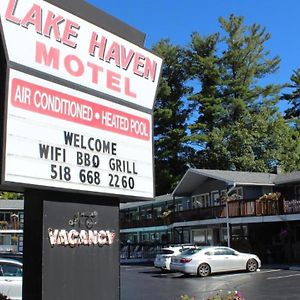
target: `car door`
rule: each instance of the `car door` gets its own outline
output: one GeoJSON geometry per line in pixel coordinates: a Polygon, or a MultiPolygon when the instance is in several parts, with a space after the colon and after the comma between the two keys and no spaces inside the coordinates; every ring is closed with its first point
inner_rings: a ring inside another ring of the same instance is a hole
{"type": "Polygon", "coordinates": [[[208,264],[210,265],[212,273],[213,272],[219,272],[223,271],[225,267],[224,254],[222,250],[220,249],[216,249],[208,251],[205,253],[205,257],[208,264]]]}
{"type": "Polygon", "coordinates": [[[225,248],[221,251],[223,251],[224,257],[224,268],[229,271],[235,270],[239,270],[245,268],[245,265],[243,257],[239,256],[237,252],[232,249],[228,248],[225,248]]]}
{"type": "Polygon", "coordinates": [[[11,263],[4,262],[0,262],[0,293],[6,296],[10,299],[15,300],[21,300],[22,298],[22,266],[19,265],[15,265],[11,263]]]}

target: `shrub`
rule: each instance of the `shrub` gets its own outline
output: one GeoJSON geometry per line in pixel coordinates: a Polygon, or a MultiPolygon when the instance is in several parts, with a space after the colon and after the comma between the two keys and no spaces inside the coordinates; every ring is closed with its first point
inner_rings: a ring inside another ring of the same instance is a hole
{"type": "MultiPolygon", "coordinates": [[[[208,297],[207,300],[245,300],[238,291],[231,291],[227,292],[227,293],[221,290],[219,292],[214,295],[208,297]]],[[[198,300],[194,297],[190,297],[187,295],[183,295],[182,297],[181,295],[181,300],[198,300]]]]}
{"type": "Polygon", "coordinates": [[[7,298],[8,297],[2,294],[0,294],[0,300],[9,300],[11,299],[7,298]]]}

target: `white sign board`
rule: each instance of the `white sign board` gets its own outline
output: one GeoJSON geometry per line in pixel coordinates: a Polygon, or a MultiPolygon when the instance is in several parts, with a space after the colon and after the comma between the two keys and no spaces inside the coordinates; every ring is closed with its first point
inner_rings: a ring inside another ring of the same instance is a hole
{"type": "Polygon", "coordinates": [[[9,73],[9,80],[7,106],[7,125],[4,181],[8,183],[19,183],[33,185],[117,195],[121,195],[150,198],[154,197],[153,181],[152,115],[114,103],[11,69],[9,73]]]}
{"type": "Polygon", "coordinates": [[[34,69],[69,81],[118,98],[133,104],[152,110],[162,62],[160,58],[140,47],[48,3],[40,0],[1,0],[0,10],[1,22],[4,34],[9,60],[34,69]]]}

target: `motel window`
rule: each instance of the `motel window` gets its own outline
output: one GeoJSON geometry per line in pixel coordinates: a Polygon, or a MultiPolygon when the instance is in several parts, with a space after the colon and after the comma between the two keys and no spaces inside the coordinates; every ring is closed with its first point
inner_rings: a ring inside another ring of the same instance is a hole
{"type": "Polygon", "coordinates": [[[175,209],[177,211],[183,211],[183,206],[182,201],[180,201],[176,204],[175,209]]]}
{"type": "Polygon", "coordinates": [[[219,191],[212,191],[211,194],[211,201],[213,206],[219,206],[220,204],[220,196],[219,191]]]}
{"type": "Polygon", "coordinates": [[[155,217],[159,217],[161,215],[162,211],[162,207],[156,207],[155,209],[154,207],[154,212],[153,212],[155,217]]]}
{"type": "Polygon", "coordinates": [[[147,209],[147,214],[146,218],[149,220],[150,219],[152,219],[152,209],[147,209]]]}
{"type": "Polygon", "coordinates": [[[0,245],[11,245],[11,236],[7,234],[0,234],[0,245]]]}
{"type": "Polygon", "coordinates": [[[202,194],[195,196],[192,197],[193,204],[193,208],[202,208],[211,206],[210,197],[209,193],[204,193],[206,194],[202,194]]]}
{"type": "Polygon", "coordinates": [[[0,221],[9,222],[11,221],[11,214],[13,213],[7,212],[1,212],[0,215],[0,221]]]}
{"type": "Polygon", "coordinates": [[[225,204],[225,199],[227,194],[227,190],[221,190],[220,193],[220,204],[223,205],[225,204]]]}
{"type": "Polygon", "coordinates": [[[226,227],[222,227],[220,230],[219,235],[221,245],[222,244],[227,244],[228,238],[228,234],[227,229],[226,227]]]}
{"type": "Polygon", "coordinates": [[[18,236],[18,252],[23,252],[23,236],[18,236]]]}
{"type": "Polygon", "coordinates": [[[19,219],[21,223],[24,223],[24,213],[19,213],[19,219]]]}
{"type": "Polygon", "coordinates": [[[243,239],[247,239],[248,235],[248,226],[246,225],[234,225],[231,227],[231,231],[232,239],[235,240],[243,239]]]}
{"type": "Polygon", "coordinates": [[[138,210],[134,210],[133,212],[132,210],[131,216],[132,220],[139,220],[139,211],[138,210]]]}
{"type": "Polygon", "coordinates": [[[238,199],[243,199],[243,188],[241,187],[236,187],[238,188],[234,188],[230,194],[231,196],[235,195],[238,201],[238,199]]]}
{"type": "Polygon", "coordinates": [[[134,244],[138,243],[138,238],[137,234],[133,234],[132,239],[133,237],[133,243],[136,243],[134,244]]]}
{"type": "Polygon", "coordinates": [[[192,201],[188,200],[186,202],[186,209],[188,209],[188,210],[192,208],[191,206],[191,202],[192,201]]]}
{"type": "Polygon", "coordinates": [[[202,203],[200,201],[200,197],[198,196],[193,196],[192,199],[192,208],[197,208],[202,207],[202,203]]]}
{"type": "Polygon", "coordinates": [[[195,229],[197,230],[193,230],[192,233],[193,242],[198,244],[201,245],[212,245],[213,243],[213,230],[211,229],[195,229]]]}
{"type": "Polygon", "coordinates": [[[146,216],[146,213],[144,209],[143,208],[140,212],[141,219],[144,220],[146,216]]]}

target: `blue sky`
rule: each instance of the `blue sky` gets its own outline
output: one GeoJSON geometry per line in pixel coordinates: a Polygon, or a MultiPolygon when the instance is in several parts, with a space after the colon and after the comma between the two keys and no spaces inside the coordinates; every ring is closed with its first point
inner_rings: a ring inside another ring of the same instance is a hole
{"type": "Polygon", "coordinates": [[[288,82],[293,70],[300,68],[300,0],[186,0],[88,0],[88,2],[108,13],[145,33],[146,33],[146,48],[151,48],[151,46],[162,38],[169,38],[173,44],[186,45],[189,43],[191,33],[196,31],[203,35],[207,35],[215,32],[220,29],[218,19],[220,16],[227,17],[232,13],[240,16],[244,16],[246,25],[256,23],[266,27],[267,32],[272,34],[271,40],[266,43],[266,49],[271,51],[271,56],[278,55],[282,59],[279,71],[270,78],[274,83],[283,83],[288,82]]]}
{"type": "Polygon", "coordinates": [[[232,13],[239,15],[244,16],[247,24],[257,23],[265,27],[272,36],[271,40],[266,45],[268,50],[270,50],[272,55],[279,55],[282,60],[280,69],[274,78],[279,83],[288,81],[290,76],[294,70],[300,67],[300,0],[295,0],[185,0],[88,0],[88,2],[147,34],[146,35],[146,47],[149,48],[162,38],[169,38],[173,44],[188,45],[191,33],[197,31],[202,35],[206,35],[219,30],[218,16],[228,17],[232,13]]]}

